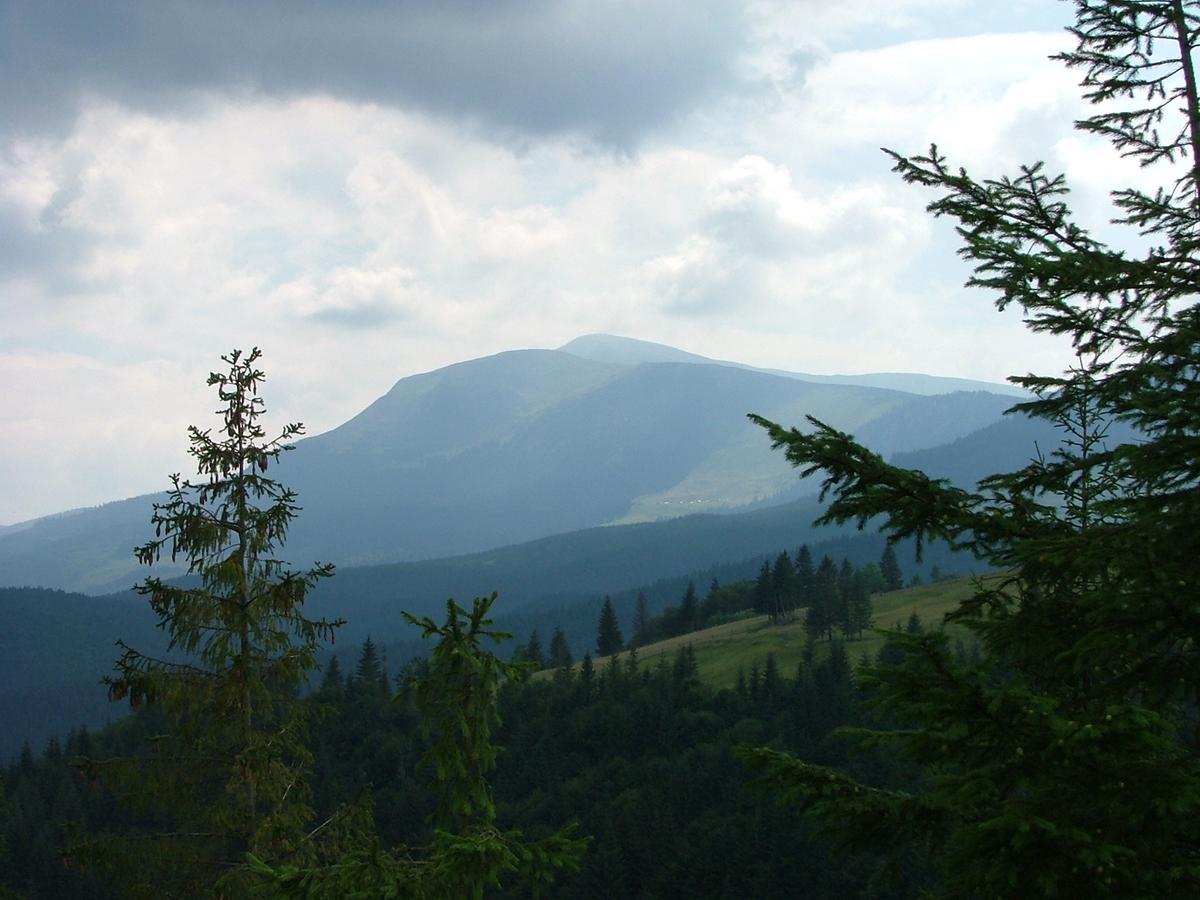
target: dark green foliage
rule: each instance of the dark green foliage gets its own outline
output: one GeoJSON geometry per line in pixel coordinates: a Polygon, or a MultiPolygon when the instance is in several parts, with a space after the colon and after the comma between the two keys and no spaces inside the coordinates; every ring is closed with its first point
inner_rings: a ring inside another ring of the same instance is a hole
{"type": "Polygon", "coordinates": [[[973,492],[885,462],[846,435],[815,421],[809,435],[759,420],[804,473],[823,472],[831,522],[882,520],[893,536],[943,540],[976,553],[1007,574],[987,582],[948,616],[978,637],[983,662],[952,652],[944,632],[913,627],[891,639],[896,651],[862,679],[877,706],[899,729],[859,733],[862,743],[900,750],[927,772],[923,790],[892,791],[764,749],[746,754],[770,785],[825,818],[849,847],[872,847],[896,856],[925,848],[936,858],[942,896],[1174,897],[1200,895],[1200,748],[1197,744],[1200,624],[1200,307],[1200,111],[1192,56],[1200,39],[1200,4],[1189,0],[1079,0],[1074,50],[1058,57],[1083,72],[1088,99],[1110,106],[1078,124],[1146,163],[1177,162],[1161,170],[1168,183],[1152,196],[1133,189],[1114,192],[1119,220],[1151,239],[1139,253],[1104,247],[1075,222],[1064,200],[1066,181],[1035,163],[1012,178],[980,180],[949,166],[933,147],[926,157],[893,157],[904,179],[939,191],[929,209],[957,220],[963,256],[975,266],[970,283],[996,292],[998,307],[1018,303],[1031,329],[1069,337],[1078,353],[1078,363],[1060,375],[1014,378],[1036,395],[1017,407],[1059,426],[1064,444],[1015,472],[992,476],[973,492]],[[1137,439],[1111,440],[1113,422],[1135,426],[1137,439]]]}
{"type": "Polygon", "coordinates": [[[589,839],[572,837],[573,825],[535,841],[525,841],[519,831],[500,832],[496,826],[497,813],[489,776],[495,767],[497,750],[491,735],[500,721],[496,697],[503,682],[515,680],[521,667],[504,662],[482,646],[485,639],[498,642],[511,636],[490,629],[489,609],[496,598],[477,598],[469,611],[448,600],[445,624],[439,625],[429,618],[407,617],[437,643],[427,666],[411,683],[411,695],[427,747],[417,766],[428,772],[437,807],[430,817],[434,832],[430,846],[419,848],[402,845],[391,851],[382,850],[375,838],[351,850],[334,864],[319,867],[271,866],[252,856],[255,871],[269,883],[277,896],[315,898],[374,897],[421,898],[483,898],[485,890],[500,888],[502,878],[514,876],[522,883],[525,896],[539,896],[561,873],[575,871],[589,839]]]}
{"type": "Polygon", "coordinates": [[[607,656],[621,651],[625,647],[621,631],[612,603],[611,598],[606,596],[602,607],[597,630],[596,651],[598,656],[607,656]]]}

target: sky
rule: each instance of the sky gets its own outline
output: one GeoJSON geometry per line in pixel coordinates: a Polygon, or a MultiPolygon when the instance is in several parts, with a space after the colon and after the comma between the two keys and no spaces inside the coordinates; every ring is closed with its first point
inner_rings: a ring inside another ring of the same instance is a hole
{"type": "Polygon", "coordinates": [[[933,196],[899,181],[881,147],[918,154],[931,143],[979,176],[1008,175],[1035,159],[1068,173],[1080,216],[1104,233],[1108,189],[1129,182],[1130,166],[1070,127],[1084,111],[1074,75],[1046,56],[1067,47],[1071,4],[1050,0],[608,0],[443,0],[424,2],[281,0],[109,0],[0,0],[0,525],[163,488],[171,471],[188,472],[185,426],[208,423],[216,402],[203,380],[230,348],[262,347],[271,421],[305,421],[310,435],[338,426],[406,376],[509,349],[559,346],[584,333],[617,333],[755,365],[816,373],[915,371],[999,381],[1011,373],[1059,371],[1069,357],[1063,344],[1026,333],[1016,312],[997,314],[986,293],[965,290],[952,227],[923,211],[933,196]]]}

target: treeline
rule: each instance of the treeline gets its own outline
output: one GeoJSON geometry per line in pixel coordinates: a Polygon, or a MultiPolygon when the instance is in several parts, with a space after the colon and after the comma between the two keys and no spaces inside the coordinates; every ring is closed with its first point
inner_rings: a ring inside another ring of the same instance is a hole
{"type": "MultiPolygon", "coordinates": [[[[625,638],[611,597],[605,596],[597,625],[594,654],[601,657],[686,634],[754,614],[767,615],[774,625],[792,622],[801,610],[810,640],[833,640],[835,628],[845,640],[860,639],[873,623],[872,594],[902,588],[904,578],[892,546],[886,544],[879,562],[856,567],[844,556],[839,567],[828,554],[814,567],[811,549],[803,543],[793,557],[784,549],[773,561],[763,560],[758,577],[721,585],[715,577],[701,600],[694,581],[689,580],[678,604],[667,606],[659,615],[651,615],[644,590],[637,593],[628,642],[625,638]]],[[[572,665],[575,658],[562,627],[556,624],[547,650],[536,627],[527,640],[515,648],[513,660],[531,663],[537,670],[572,665]]],[[[935,579],[943,576],[936,565],[930,576],[935,579]]]]}

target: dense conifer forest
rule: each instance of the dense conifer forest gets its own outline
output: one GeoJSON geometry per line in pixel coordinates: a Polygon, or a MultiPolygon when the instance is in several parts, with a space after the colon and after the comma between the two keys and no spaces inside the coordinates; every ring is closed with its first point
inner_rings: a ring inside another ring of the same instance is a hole
{"type": "MultiPolygon", "coordinates": [[[[835,728],[878,723],[864,707],[854,679],[854,645],[837,641],[812,650],[797,671],[782,672],[771,657],[755,661],[733,689],[713,690],[696,679],[694,652],[685,646],[672,655],[557,668],[539,678],[519,677],[499,691],[498,763],[491,779],[499,821],[535,837],[551,834],[564,822],[577,821],[579,834],[592,838],[577,873],[563,875],[549,895],[579,897],[793,897],[798,883],[813,897],[909,897],[928,876],[928,864],[915,857],[890,861],[865,852],[833,864],[832,847],[811,822],[771,797],[747,788],[748,774],[732,753],[737,746],[767,744],[817,764],[847,766],[876,785],[910,786],[918,775],[886,754],[849,755],[835,728]]],[[[410,685],[424,674],[424,661],[387,673],[373,642],[367,641],[348,673],[335,661],[324,671],[319,689],[304,702],[316,712],[310,738],[314,759],[311,787],[316,822],[368,801],[382,846],[428,844],[436,805],[429,775],[417,762],[428,750],[410,685]]],[[[11,896],[74,898],[122,896],[122,891],[63,863],[64,822],[94,832],[138,828],[146,821],[122,812],[110,791],[83,778],[69,760],[132,753],[163,726],[155,711],[147,710],[97,734],[77,729],[63,742],[51,741],[39,757],[28,750],[2,773],[5,795],[0,872],[11,896]]],[[[518,887],[497,896],[526,896],[518,887]]]]}

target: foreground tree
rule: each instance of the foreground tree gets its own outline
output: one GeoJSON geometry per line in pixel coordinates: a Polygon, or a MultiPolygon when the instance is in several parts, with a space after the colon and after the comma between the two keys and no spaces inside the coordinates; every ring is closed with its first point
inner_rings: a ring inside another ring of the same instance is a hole
{"type": "Polygon", "coordinates": [[[1065,202],[1066,183],[1035,163],[1013,178],[978,180],[949,166],[934,147],[926,157],[893,156],[902,178],[939,191],[930,211],[956,219],[974,285],[995,291],[1000,309],[1017,302],[1032,330],[1070,336],[1079,362],[1061,375],[1011,378],[1036,396],[1015,408],[1061,425],[1064,445],[1018,472],[990,477],[973,493],[892,465],[816,419],[809,435],[754,417],[805,474],[824,472],[828,522],[883,520],[892,537],[937,538],[977,554],[1005,574],[985,582],[947,618],[973,630],[987,654],[983,665],[958,662],[939,631],[894,637],[903,649],[902,662],[877,665],[861,680],[902,731],[859,734],[870,745],[895,745],[926,768],[926,788],[919,793],[883,791],[764,748],[746,754],[765,782],[823,817],[849,845],[883,848],[896,860],[907,847],[930,850],[944,896],[1200,897],[1200,565],[1200,236],[1200,108],[1193,56],[1200,39],[1200,3],[1181,0],[1079,0],[1074,50],[1059,57],[1082,72],[1087,98],[1104,107],[1078,127],[1110,138],[1118,150],[1162,172],[1167,183],[1152,195],[1130,188],[1113,192],[1120,222],[1150,239],[1150,249],[1137,253],[1104,247],[1074,220],[1065,202]],[[1104,428],[1114,420],[1135,426],[1138,440],[1109,447],[1104,428]]]}
{"type": "Polygon", "coordinates": [[[169,659],[151,657],[119,642],[124,652],[107,681],[110,700],[128,699],[132,707],[149,706],[160,713],[165,726],[146,757],[79,762],[86,773],[103,778],[131,809],[149,816],[155,826],[141,833],[95,839],[71,849],[73,860],[108,874],[124,896],[240,896],[252,880],[245,860],[247,852],[278,860],[298,852],[311,814],[304,777],[312,759],[305,745],[304,708],[295,695],[315,665],[316,652],[341,623],[307,618],[302,609],[311,587],[333,572],[329,564],[296,573],[275,557],[298,510],[295,494],[265,474],[304,427],[291,423],[269,441],[260,422],[265,406],[258,392],[266,376],[256,365],[261,353],[255,348],[248,355],[236,350],[222,358],[228,369],[208,376],[222,404],[220,430],[189,428],[190,454],[195,458],[200,481],[173,478],[167,501],[154,506],[155,538],[135,550],[141,563],[154,566],[164,553],[186,560],[190,587],[149,576],[139,587],[169,638],[169,659]]]}

